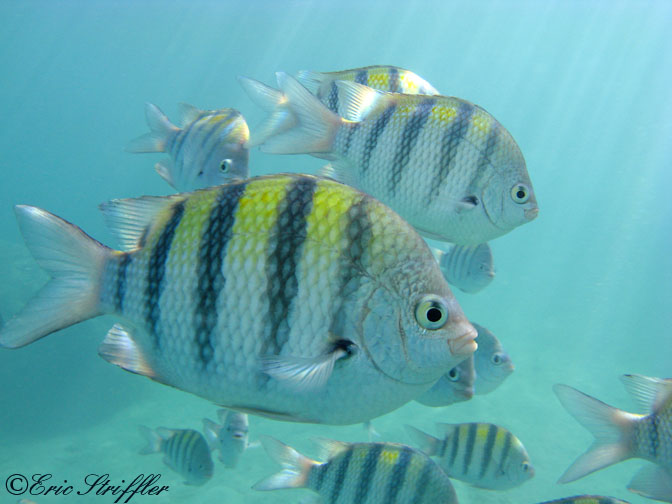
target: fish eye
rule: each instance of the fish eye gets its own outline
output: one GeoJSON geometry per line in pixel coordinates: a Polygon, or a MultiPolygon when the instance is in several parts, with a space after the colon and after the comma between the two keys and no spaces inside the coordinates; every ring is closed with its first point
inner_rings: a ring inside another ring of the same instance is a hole
{"type": "Polygon", "coordinates": [[[523,462],[521,466],[524,473],[525,472],[529,472],[530,468],[530,464],[527,462],[523,462]]]}
{"type": "Polygon", "coordinates": [[[500,365],[503,361],[503,357],[501,353],[495,353],[491,358],[491,362],[496,365],[500,365]]]}
{"type": "Polygon", "coordinates": [[[441,299],[437,296],[427,296],[416,305],[415,316],[418,323],[424,328],[432,330],[438,329],[444,325],[448,318],[448,312],[447,308],[441,299]]]}
{"type": "Polygon", "coordinates": [[[219,167],[220,172],[224,173],[228,172],[233,162],[232,160],[227,158],[227,159],[222,160],[219,167]]]}
{"type": "Polygon", "coordinates": [[[511,196],[515,203],[523,204],[529,200],[530,195],[530,191],[528,187],[524,184],[517,184],[512,187],[511,192],[511,196]]]}
{"type": "Polygon", "coordinates": [[[460,377],[460,373],[458,369],[457,368],[453,368],[449,371],[448,375],[449,379],[454,382],[458,381],[460,377]]]}

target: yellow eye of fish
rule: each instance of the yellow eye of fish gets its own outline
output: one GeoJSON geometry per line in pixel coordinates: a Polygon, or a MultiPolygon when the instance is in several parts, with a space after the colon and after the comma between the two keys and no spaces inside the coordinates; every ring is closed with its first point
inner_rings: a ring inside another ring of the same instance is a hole
{"type": "Polygon", "coordinates": [[[517,203],[521,204],[526,203],[529,199],[530,193],[529,189],[526,185],[522,184],[517,184],[511,188],[511,196],[513,200],[517,203]]]}
{"type": "Polygon", "coordinates": [[[444,303],[436,296],[428,296],[417,305],[415,314],[417,322],[424,328],[432,330],[438,329],[444,325],[448,318],[448,310],[444,303]]]}
{"type": "Polygon", "coordinates": [[[449,379],[454,382],[458,381],[460,377],[460,373],[458,369],[456,368],[454,368],[450,370],[448,374],[449,379]]]}
{"type": "Polygon", "coordinates": [[[229,169],[232,163],[232,160],[230,159],[225,159],[220,163],[220,167],[219,168],[222,173],[226,173],[229,169]]]}

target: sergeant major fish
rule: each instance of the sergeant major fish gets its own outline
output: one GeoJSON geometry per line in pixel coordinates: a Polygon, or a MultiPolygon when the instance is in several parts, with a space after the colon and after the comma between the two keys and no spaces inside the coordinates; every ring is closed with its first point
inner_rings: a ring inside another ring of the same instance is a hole
{"type": "Polygon", "coordinates": [[[140,426],[140,431],[145,437],[148,443],[146,447],[141,450],[139,454],[164,453],[163,461],[166,465],[186,478],[185,484],[199,486],[204,484],[212,477],[214,468],[208,444],[202,435],[197,431],[189,429],[169,429],[161,427],[152,430],[144,426],[140,426]]]}
{"type": "Polygon", "coordinates": [[[260,141],[262,151],[279,154],[307,153],[335,160],[327,175],[368,193],[394,209],[424,236],[463,245],[479,244],[502,235],[538,216],[538,206],[520,149],[508,131],[483,109],[466,101],[452,97],[384,93],[359,84],[337,81],[341,106],[347,112],[344,119],[334,114],[294,78],[280,72],[276,75],[278,83],[297,122],[290,130],[268,127],[260,141]]]}
{"type": "Polygon", "coordinates": [[[450,245],[447,250],[431,249],[439,262],[441,269],[448,283],[467,293],[473,294],[482,290],[491,283],[495,276],[492,251],[487,242],[476,245],[450,245]]]}
{"type": "Polygon", "coordinates": [[[155,168],[159,175],[178,191],[189,191],[222,184],[237,178],[243,179],[249,176],[248,160],[249,154],[246,144],[249,139],[249,130],[244,118],[237,110],[229,108],[225,109],[203,111],[186,104],[181,104],[181,128],[172,124],[156,105],[148,103],[145,108],[147,122],[152,131],[131,141],[127,147],[128,151],[138,153],[167,152],[172,158],[156,163],[155,168]]]}
{"type": "Polygon", "coordinates": [[[481,395],[489,393],[493,391],[503,383],[511,374],[515,368],[510,357],[505,351],[497,337],[490,331],[486,328],[476,323],[472,322],[472,324],[478,333],[477,341],[478,348],[474,355],[474,362],[476,375],[475,386],[475,393],[481,395]]]}
{"type": "Polygon", "coordinates": [[[135,326],[132,331],[116,323],[98,350],[103,358],[125,369],[200,396],[228,408],[284,420],[332,424],[360,423],[395,409],[425,392],[443,374],[474,353],[476,332],[465,317],[424,240],[397,214],[367,194],[331,180],[299,174],[283,174],[243,180],[189,194],[111,201],[101,206],[109,224],[128,252],[110,250],[73,225],[37,207],[16,206],[17,219],[27,245],[38,262],[53,278],[0,332],[0,345],[14,349],[71,325],[102,314],[116,314],[135,326]]]}
{"type": "Polygon", "coordinates": [[[270,437],[262,437],[262,444],[270,456],[283,466],[283,470],[255,484],[252,488],[263,491],[290,488],[307,488],[322,496],[322,502],[330,504],[457,504],[458,500],[450,480],[434,461],[421,452],[405,445],[386,443],[345,443],[328,440],[319,440],[326,461],[322,463],[309,459],[290,447],[270,437]]]}
{"type": "Polygon", "coordinates": [[[427,391],[415,400],[424,405],[434,407],[439,407],[446,406],[471,399],[474,393],[474,384],[476,377],[474,365],[474,357],[471,356],[445,374],[427,391]]]}
{"type": "Polygon", "coordinates": [[[438,439],[411,426],[406,426],[409,433],[414,439],[419,448],[428,455],[438,457],[440,465],[450,477],[469,483],[476,487],[495,490],[502,490],[514,488],[534,477],[534,470],[529,460],[529,456],[520,440],[507,430],[494,424],[478,423],[465,423],[463,424],[437,424],[445,433],[443,439],[438,439]]]}
{"type": "Polygon", "coordinates": [[[628,486],[629,490],[647,497],[672,503],[672,379],[661,379],[638,375],[623,375],[622,380],[628,390],[649,412],[645,415],[629,413],[610,406],[569,386],[557,384],[553,388],[562,404],[572,416],[596,437],[591,447],[571,465],[559,479],[559,483],[569,483],[610,465],[632,458],[641,458],[656,464],[646,466],[637,473],[628,486]]]}
{"type": "Polygon", "coordinates": [[[248,446],[248,432],[249,428],[248,417],[246,414],[224,409],[218,410],[218,417],[222,425],[220,425],[208,419],[203,419],[204,427],[204,434],[211,448],[216,448],[219,452],[219,459],[227,468],[235,468],[240,457],[248,446]]]}

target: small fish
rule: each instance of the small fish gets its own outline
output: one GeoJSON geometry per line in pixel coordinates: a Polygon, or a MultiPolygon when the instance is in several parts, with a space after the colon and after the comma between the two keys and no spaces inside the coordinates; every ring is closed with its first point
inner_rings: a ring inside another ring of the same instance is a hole
{"type": "Polygon", "coordinates": [[[32,500],[26,499],[19,499],[17,502],[17,504],[36,504],[36,502],[32,500]]]}
{"type": "Polygon", "coordinates": [[[513,364],[509,356],[504,350],[500,342],[494,334],[483,326],[472,322],[472,324],[478,332],[477,342],[478,348],[474,355],[474,363],[476,372],[475,391],[476,395],[483,395],[491,392],[501,385],[504,381],[515,369],[513,364]]]}
{"type": "Polygon", "coordinates": [[[240,457],[248,446],[248,416],[245,414],[224,409],[220,409],[217,413],[222,426],[208,419],[203,419],[204,427],[204,434],[210,446],[219,450],[219,459],[227,468],[235,468],[240,457]]]}
{"type": "Polygon", "coordinates": [[[444,406],[471,399],[474,393],[474,384],[476,377],[474,362],[474,356],[471,356],[445,374],[426,392],[421,397],[414,399],[418,402],[427,406],[438,407],[444,406]]]}
{"type": "Polygon", "coordinates": [[[440,376],[474,353],[476,332],[466,318],[424,240],[397,214],[370,196],[335,181],[301,174],[281,174],[244,180],[186,194],[111,201],[102,206],[103,214],[126,251],[108,249],[73,225],[37,207],[16,206],[17,219],[29,250],[53,277],[26,307],[0,330],[0,346],[16,348],[81,321],[104,314],[116,315],[132,324],[133,330],[115,323],[98,350],[101,357],[126,370],[200,396],[230,409],[284,420],[332,424],[360,423],[393,410],[425,392],[440,376]]]}
{"type": "MultiPolygon", "coordinates": [[[[511,135],[494,117],[478,106],[454,97],[384,93],[356,83],[337,81],[339,101],[346,112],[342,118],[331,111],[295,79],[283,73],[277,73],[278,84],[286,99],[282,110],[289,108],[297,121],[289,130],[278,115],[283,127],[264,126],[262,137],[254,141],[265,152],[283,154],[307,153],[332,160],[327,175],[370,194],[391,207],[426,237],[463,245],[474,245],[486,242],[536,218],[538,207],[522,153],[511,135]]],[[[268,122],[275,121],[273,112],[268,122]]]]}
{"type": "Polygon", "coordinates": [[[449,284],[457,287],[464,292],[472,294],[481,291],[491,283],[495,276],[492,251],[487,242],[476,245],[452,245],[446,250],[432,249],[444,275],[449,284]]]}
{"type": "Polygon", "coordinates": [[[546,501],[538,504],[631,504],[626,501],[610,497],[595,495],[578,495],[576,496],[568,497],[550,501],[546,501]]]}
{"type": "Polygon", "coordinates": [[[506,490],[523,484],[534,476],[534,469],[529,460],[529,456],[520,440],[509,431],[497,425],[485,423],[465,423],[463,424],[437,424],[445,433],[443,439],[438,439],[411,426],[406,426],[409,433],[414,439],[419,448],[428,455],[438,457],[440,465],[450,477],[469,483],[476,487],[495,490],[506,490]]]}
{"type": "Polygon", "coordinates": [[[650,498],[672,503],[672,379],[653,378],[641,375],[623,375],[622,380],[626,388],[641,405],[647,409],[648,415],[629,413],[610,406],[569,386],[557,384],[553,388],[564,408],[596,438],[590,448],[571,465],[559,479],[559,483],[568,483],[616,463],[632,458],[641,458],[655,464],[646,466],[635,474],[627,488],[631,491],[650,498]]]}
{"type": "Polygon", "coordinates": [[[154,431],[144,426],[140,426],[140,431],[146,438],[148,445],[140,451],[140,454],[164,453],[163,462],[169,467],[186,478],[184,484],[198,486],[205,484],[213,475],[214,466],[210,453],[210,449],[203,435],[197,431],[189,429],[171,429],[160,427],[154,431]]]}
{"type": "Polygon", "coordinates": [[[236,109],[224,109],[203,111],[187,104],[181,104],[182,113],[181,128],[174,126],[156,105],[148,103],[145,108],[147,122],[152,131],[133,140],[127,146],[128,151],[138,153],[167,152],[172,158],[155,164],[155,169],[172,187],[181,192],[199,189],[222,184],[235,179],[243,179],[249,176],[248,160],[249,152],[245,145],[249,139],[249,130],[244,118],[236,109]]]}
{"type": "Polygon", "coordinates": [[[322,463],[308,458],[273,438],[264,436],[261,441],[268,454],[283,466],[283,470],[255,484],[252,488],[262,491],[290,488],[307,488],[319,494],[325,503],[336,504],[358,503],[363,504],[456,504],[458,500],[450,480],[435,462],[421,452],[405,445],[389,443],[346,443],[328,440],[320,440],[326,461],[322,463]]]}

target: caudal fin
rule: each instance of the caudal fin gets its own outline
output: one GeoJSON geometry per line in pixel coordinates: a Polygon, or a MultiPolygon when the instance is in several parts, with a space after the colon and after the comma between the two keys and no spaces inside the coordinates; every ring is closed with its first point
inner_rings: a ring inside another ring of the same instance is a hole
{"type": "Polygon", "coordinates": [[[99,299],[100,286],[105,262],[111,250],[87,235],[78,227],[44,210],[32,206],[18,205],[15,209],[17,220],[27,246],[39,265],[49,273],[51,278],[36,296],[30,300],[21,312],[8,321],[0,330],[0,347],[16,348],[26,345],[54,332],[101,314],[99,299]]]}
{"type": "Polygon", "coordinates": [[[174,125],[171,122],[156,105],[147,102],[145,109],[146,119],[151,131],[130,141],[126,147],[127,152],[140,153],[166,152],[169,141],[179,129],[174,125]]]}
{"type": "Polygon", "coordinates": [[[569,483],[585,476],[593,472],[627,459],[633,455],[633,428],[639,416],[631,414],[610,406],[571,387],[564,385],[556,384],[553,389],[562,404],[573,417],[595,436],[595,441],[584,454],[579,457],[565,472],[557,482],[562,483],[569,483]]]}
{"type": "Polygon", "coordinates": [[[270,457],[283,466],[283,470],[255,484],[252,488],[256,490],[263,491],[290,488],[298,488],[307,486],[308,477],[311,467],[318,463],[301,454],[294,449],[269,436],[261,436],[260,439],[262,445],[270,457]]]}

